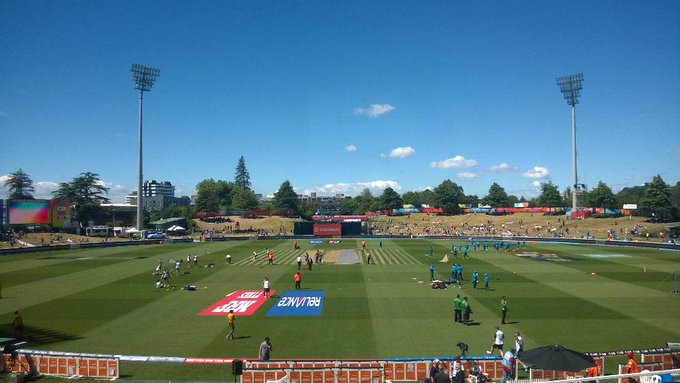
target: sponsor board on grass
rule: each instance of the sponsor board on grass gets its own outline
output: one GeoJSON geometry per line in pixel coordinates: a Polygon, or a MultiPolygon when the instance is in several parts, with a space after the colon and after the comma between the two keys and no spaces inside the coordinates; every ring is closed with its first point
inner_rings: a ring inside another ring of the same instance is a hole
{"type": "Polygon", "coordinates": [[[309,240],[309,244],[323,244],[324,242],[324,240],[309,240]]]}
{"type": "Polygon", "coordinates": [[[320,316],[322,312],[324,293],[323,291],[286,291],[277,301],[268,312],[265,316],[320,316]]]}
{"type": "MultiPolygon", "coordinates": [[[[226,316],[230,310],[234,310],[234,314],[238,316],[249,316],[254,314],[257,310],[266,300],[262,291],[235,291],[226,296],[226,297],[198,314],[201,316],[226,316]]],[[[271,293],[272,295],[276,292],[272,289],[271,293]]]]}

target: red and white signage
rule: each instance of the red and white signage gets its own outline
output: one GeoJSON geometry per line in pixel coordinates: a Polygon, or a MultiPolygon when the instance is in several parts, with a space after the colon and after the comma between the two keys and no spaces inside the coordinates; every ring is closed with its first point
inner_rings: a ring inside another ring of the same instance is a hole
{"type": "MultiPolygon", "coordinates": [[[[254,314],[257,310],[266,300],[262,291],[236,291],[229,294],[228,296],[199,313],[200,316],[226,316],[233,309],[235,316],[249,316],[254,314]]],[[[271,290],[272,296],[276,291],[271,290]]]]}
{"type": "Polygon", "coordinates": [[[325,224],[315,223],[313,226],[313,236],[341,236],[341,224],[325,224]]]}

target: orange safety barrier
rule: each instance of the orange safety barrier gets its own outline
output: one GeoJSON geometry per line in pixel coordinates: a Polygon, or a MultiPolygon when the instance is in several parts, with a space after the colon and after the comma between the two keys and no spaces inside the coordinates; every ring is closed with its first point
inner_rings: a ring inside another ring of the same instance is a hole
{"type": "MultiPolygon", "coordinates": [[[[582,372],[571,372],[561,371],[545,370],[531,369],[530,379],[534,380],[539,379],[565,379],[584,376],[582,372]]],[[[604,358],[600,357],[594,357],[593,359],[598,366],[598,372],[599,370],[601,375],[604,370],[604,358]]],[[[497,376],[499,377],[503,374],[501,369],[501,375],[497,376]]]]}
{"type": "Polygon", "coordinates": [[[661,353],[647,354],[643,353],[641,359],[641,363],[661,363],[655,368],[646,368],[651,371],[673,369],[680,365],[680,351],[673,351],[671,352],[661,353]]]}
{"type": "Polygon", "coordinates": [[[12,372],[23,372],[27,374],[35,373],[41,375],[66,376],[73,376],[99,378],[119,378],[119,363],[117,358],[101,357],[94,357],[90,358],[70,356],[33,355],[21,354],[17,356],[16,360],[12,360],[10,355],[3,355],[5,362],[5,366],[12,372]]]}

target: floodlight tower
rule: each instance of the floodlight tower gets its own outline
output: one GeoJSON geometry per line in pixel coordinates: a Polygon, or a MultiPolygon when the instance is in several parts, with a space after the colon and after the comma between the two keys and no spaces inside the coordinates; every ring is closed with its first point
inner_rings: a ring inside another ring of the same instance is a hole
{"type": "Polygon", "coordinates": [[[578,191],[580,187],[577,176],[577,162],[576,139],[576,123],[575,125],[576,112],[575,105],[578,104],[578,99],[582,89],[583,73],[571,75],[556,78],[557,83],[565,99],[572,109],[572,154],[573,176],[572,199],[572,211],[577,211],[578,207],[578,191]]]}
{"type": "Polygon", "coordinates": [[[137,200],[137,218],[136,227],[140,232],[143,228],[143,194],[142,190],[143,182],[143,172],[142,161],[143,157],[142,152],[143,145],[142,136],[142,113],[143,97],[144,91],[149,92],[159,74],[160,69],[145,66],[138,64],[131,65],[131,71],[133,75],[133,80],[135,84],[135,89],[140,91],[139,100],[139,117],[138,140],[138,177],[137,200]]]}

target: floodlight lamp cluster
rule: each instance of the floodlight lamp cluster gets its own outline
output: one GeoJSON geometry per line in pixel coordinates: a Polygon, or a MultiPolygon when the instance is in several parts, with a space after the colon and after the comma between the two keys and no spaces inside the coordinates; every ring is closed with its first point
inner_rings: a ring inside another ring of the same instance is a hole
{"type": "Polygon", "coordinates": [[[581,83],[584,79],[582,73],[577,74],[559,77],[557,79],[557,85],[559,86],[562,93],[567,102],[571,106],[575,106],[578,102],[578,98],[583,87],[582,87],[581,83]]]}
{"type": "Polygon", "coordinates": [[[151,90],[151,88],[159,74],[160,69],[146,66],[138,64],[133,64],[131,67],[131,71],[133,74],[133,80],[135,84],[135,89],[139,90],[142,92],[151,90]]]}

